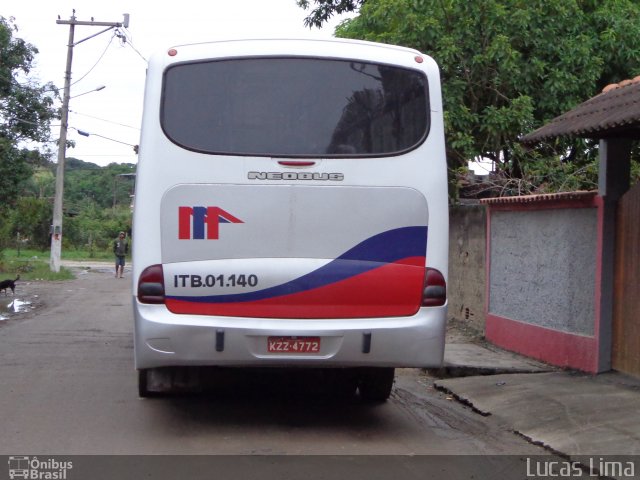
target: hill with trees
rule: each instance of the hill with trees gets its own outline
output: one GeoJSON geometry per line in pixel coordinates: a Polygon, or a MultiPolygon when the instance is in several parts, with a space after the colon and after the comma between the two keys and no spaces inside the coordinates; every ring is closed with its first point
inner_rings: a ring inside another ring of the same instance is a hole
{"type": "MultiPolygon", "coordinates": [[[[122,230],[131,231],[131,206],[135,180],[135,164],[111,164],[105,167],[73,158],[68,158],[65,163],[65,171],[63,237],[63,248],[88,250],[92,252],[109,248],[111,240],[122,230]]],[[[6,216],[9,237],[7,240],[10,245],[19,238],[28,246],[44,250],[50,247],[49,229],[51,221],[53,198],[55,187],[55,163],[36,168],[29,179],[23,182],[19,197],[15,201],[14,207],[6,216]]]]}

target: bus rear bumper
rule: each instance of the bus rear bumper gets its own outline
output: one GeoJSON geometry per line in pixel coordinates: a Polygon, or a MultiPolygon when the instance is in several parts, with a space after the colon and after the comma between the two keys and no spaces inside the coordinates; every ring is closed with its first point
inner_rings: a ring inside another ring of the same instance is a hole
{"type": "Polygon", "coordinates": [[[412,317],[402,317],[353,319],[319,319],[307,320],[216,317],[172,314],[162,305],[139,304],[134,298],[135,336],[135,365],[137,369],[178,366],[273,367],[299,366],[304,367],[414,367],[437,368],[443,364],[447,306],[422,308],[412,317]],[[283,339],[302,339],[300,351],[274,351],[274,340],[283,339]]]}

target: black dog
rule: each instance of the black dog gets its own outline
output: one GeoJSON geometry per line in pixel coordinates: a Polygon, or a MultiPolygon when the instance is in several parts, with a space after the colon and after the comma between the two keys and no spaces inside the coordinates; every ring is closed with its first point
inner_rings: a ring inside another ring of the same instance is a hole
{"type": "Polygon", "coordinates": [[[18,275],[15,280],[8,279],[6,280],[0,281],[0,291],[4,290],[5,291],[5,295],[7,295],[7,289],[11,289],[12,290],[12,294],[15,294],[15,282],[20,279],[20,276],[18,275]]]}

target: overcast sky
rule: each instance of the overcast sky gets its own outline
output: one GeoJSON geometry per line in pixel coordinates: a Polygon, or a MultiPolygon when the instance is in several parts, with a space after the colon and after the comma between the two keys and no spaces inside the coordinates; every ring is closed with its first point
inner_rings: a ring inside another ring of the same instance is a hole
{"type": "MultiPolygon", "coordinates": [[[[105,89],[71,99],[68,138],[76,142],[76,147],[67,151],[67,155],[102,165],[113,163],[136,163],[136,157],[131,146],[104,139],[98,135],[133,145],[139,143],[139,126],[141,121],[146,61],[154,51],[163,50],[172,45],[230,38],[309,37],[331,37],[340,18],[334,20],[321,30],[304,28],[303,20],[307,13],[296,5],[296,0],[182,0],[170,2],[163,0],[148,1],[46,0],[4,0],[0,9],[0,16],[14,17],[19,30],[15,35],[38,47],[35,74],[42,83],[50,81],[59,87],[63,87],[69,26],[56,24],[57,17],[68,21],[75,7],[77,20],[122,22],[124,13],[130,13],[129,29],[130,44],[124,45],[111,30],[74,46],[71,97],[105,85],[105,89]],[[74,128],[94,134],[88,137],[80,136],[74,128]]],[[[104,27],[76,26],[75,43],[100,32],[104,27]]],[[[59,127],[53,127],[52,138],[59,137],[59,127]]]]}

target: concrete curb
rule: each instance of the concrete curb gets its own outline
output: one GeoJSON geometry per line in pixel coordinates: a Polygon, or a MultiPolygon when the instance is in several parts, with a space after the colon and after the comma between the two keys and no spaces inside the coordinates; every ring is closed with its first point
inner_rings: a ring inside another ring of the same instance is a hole
{"type": "Polygon", "coordinates": [[[553,452],[576,459],[582,456],[636,456],[640,454],[640,382],[616,373],[612,373],[595,376],[564,371],[560,372],[542,372],[535,374],[505,374],[488,377],[484,376],[438,380],[434,382],[435,388],[448,393],[480,414],[486,416],[494,416],[524,438],[553,452]]]}
{"type": "Polygon", "coordinates": [[[554,371],[553,367],[513,353],[498,349],[493,349],[470,343],[452,343],[446,345],[445,350],[444,363],[442,368],[430,371],[433,375],[443,378],[449,378],[473,376],[481,376],[503,374],[528,373],[536,373],[554,371]]]}

